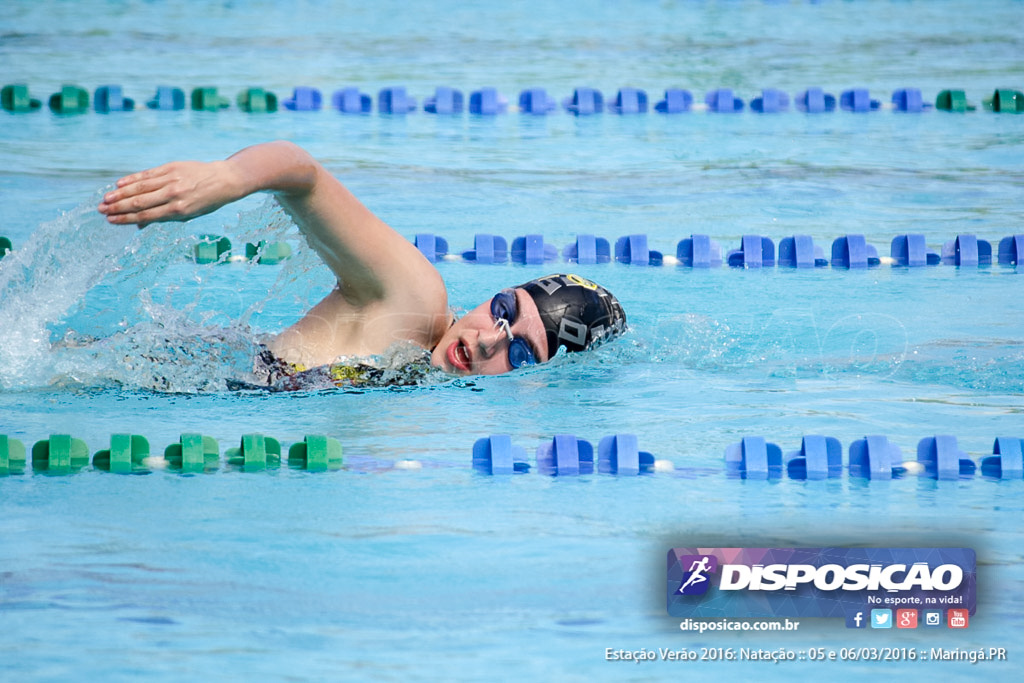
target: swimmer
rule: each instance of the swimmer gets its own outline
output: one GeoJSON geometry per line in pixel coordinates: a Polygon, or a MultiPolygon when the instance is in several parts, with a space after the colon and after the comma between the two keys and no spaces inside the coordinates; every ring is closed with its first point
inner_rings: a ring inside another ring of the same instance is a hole
{"type": "Polygon", "coordinates": [[[585,350],[622,332],[627,324],[624,312],[616,298],[603,287],[574,275],[555,274],[502,290],[457,320],[449,310],[446,287],[440,274],[415,246],[377,217],[304,150],[290,142],[278,141],[245,148],[225,160],[206,163],[190,161],[174,162],[123,177],[97,208],[111,224],[134,224],[142,228],[154,222],[187,221],[257,192],[272,192],[337,279],[337,286],[299,320],[266,343],[270,353],[288,367],[301,369],[328,366],[340,358],[379,355],[397,342],[412,342],[429,352],[431,364],[456,375],[498,374],[551,359],[562,347],[571,352],[585,350]]]}

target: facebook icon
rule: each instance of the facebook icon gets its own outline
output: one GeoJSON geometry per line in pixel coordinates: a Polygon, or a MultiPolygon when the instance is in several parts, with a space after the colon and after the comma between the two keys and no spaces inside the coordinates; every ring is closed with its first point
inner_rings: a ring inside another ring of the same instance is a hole
{"type": "Polygon", "coordinates": [[[847,628],[866,628],[866,619],[864,611],[857,611],[855,612],[848,612],[846,616],[846,624],[847,628]]]}

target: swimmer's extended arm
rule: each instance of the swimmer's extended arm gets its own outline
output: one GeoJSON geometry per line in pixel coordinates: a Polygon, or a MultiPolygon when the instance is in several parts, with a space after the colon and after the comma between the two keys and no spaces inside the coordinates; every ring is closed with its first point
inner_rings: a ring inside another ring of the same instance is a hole
{"type": "MultiPolygon", "coordinates": [[[[278,141],[247,148],[221,162],[174,162],[119,179],[116,189],[107,194],[98,209],[111,223],[147,225],[154,222],[186,220],[206,214],[255,192],[273,192],[338,279],[340,288],[322,303],[318,315],[330,318],[355,312],[388,314],[414,312],[419,315],[439,316],[442,332],[447,318],[447,297],[439,274],[409,241],[401,236],[371,212],[318,162],[295,144],[278,141]]],[[[421,334],[406,335],[427,346],[438,330],[424,329],[421,334]]]]}

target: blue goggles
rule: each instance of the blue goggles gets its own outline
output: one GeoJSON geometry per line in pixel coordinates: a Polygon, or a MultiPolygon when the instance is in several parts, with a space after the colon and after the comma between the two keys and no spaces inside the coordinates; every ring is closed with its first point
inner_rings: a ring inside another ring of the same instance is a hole
{"type": "Polygon", "coordinates": [[[518,311],[516,294],[514,289],[505,289],[494,296],[490,304],[491,313],[497,325],[503,328],[508,337],[508,360],[513,369],[536,364],[536,356],[528,341],[521,337],[514,336],[511,331],[511,325],[516,322],[518,311]]]}

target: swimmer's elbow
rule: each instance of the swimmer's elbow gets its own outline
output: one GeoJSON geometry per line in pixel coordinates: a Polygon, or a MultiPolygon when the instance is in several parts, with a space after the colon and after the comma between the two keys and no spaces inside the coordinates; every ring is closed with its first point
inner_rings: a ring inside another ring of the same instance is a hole
{"type": "Polygon", "coordinates": [[[309,194],[315,189],[322,167],[307,151],[292,142],[281,140],[243,149],[228,159],[246,179],[247,193],[263,191],[267,191],[288,197],[300,197],[309,194]]]}

